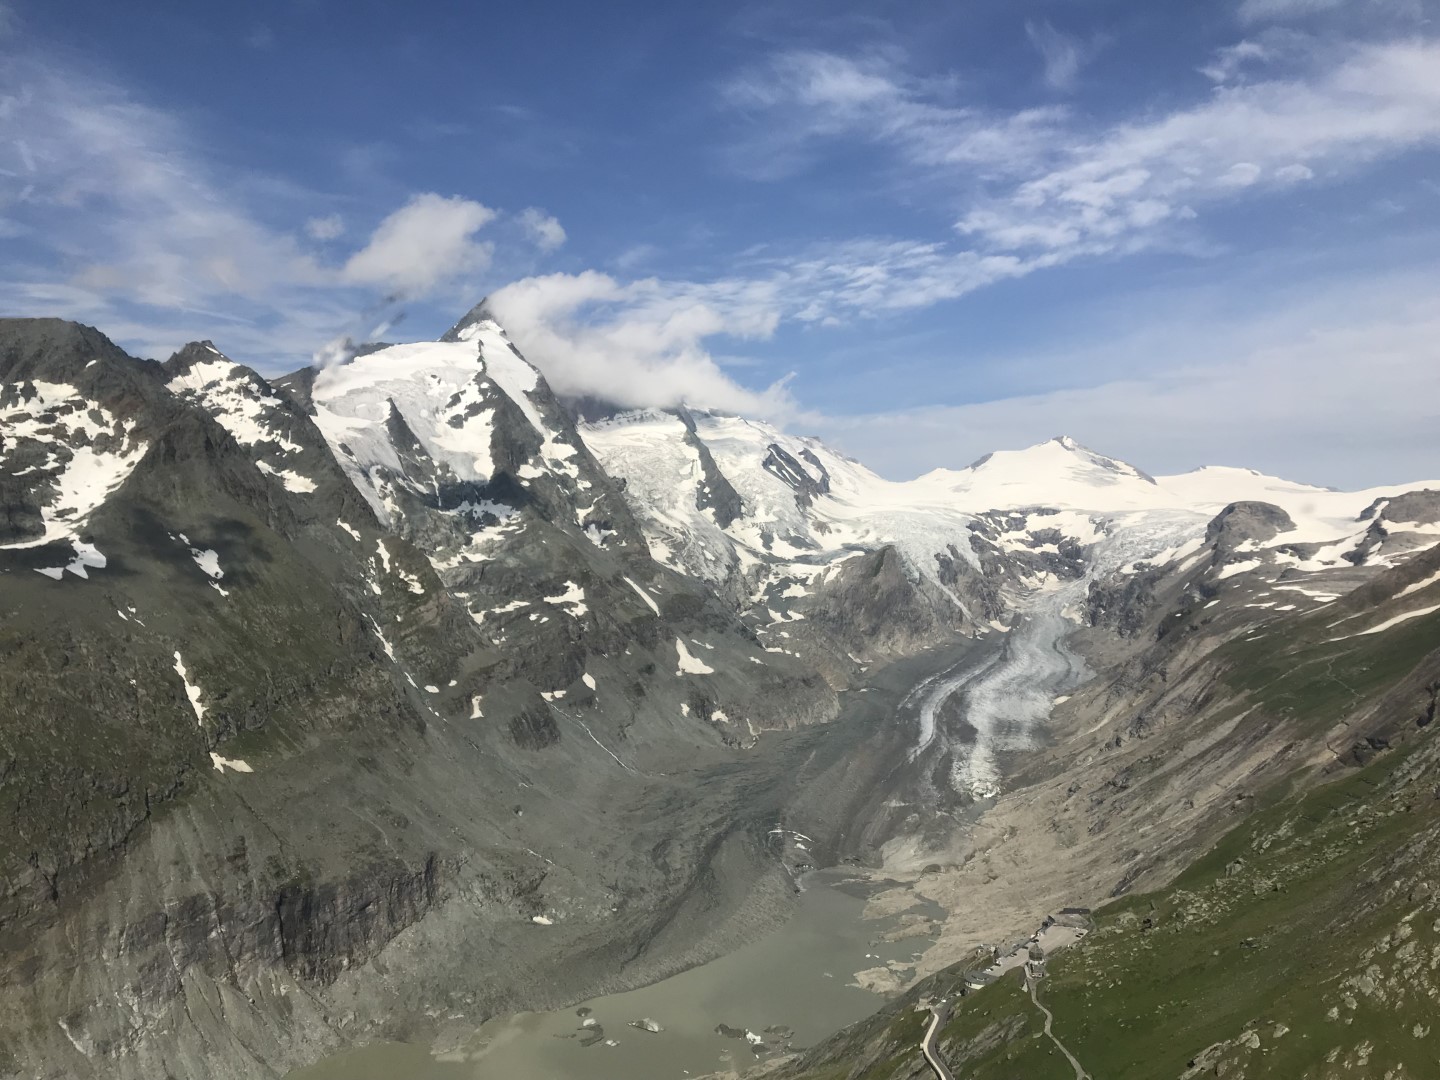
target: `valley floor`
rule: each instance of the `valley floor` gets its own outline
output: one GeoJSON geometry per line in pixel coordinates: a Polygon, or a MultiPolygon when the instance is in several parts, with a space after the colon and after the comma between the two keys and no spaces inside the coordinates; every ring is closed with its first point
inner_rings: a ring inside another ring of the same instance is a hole
{"type": "MultiPolygon", "coordinates": [[[[966,642],[872,670],[866,684],[847,692],[842,714],[828,724],[765,734],[742,762],[667,776],[654,797],[666,799],[668,828],[706,829],[723,820],[756,858],[723,855],[697,871],[695,889],[672,908],[658,933],[624,966],[608,966],[583,956],[556,959],[542,977],[546,990],[524,1002],[531,1008],[561,1010],[585,1003],[599,1013],[603,1002],[641,1001],[630,1010],[662,1012],[669,993],[672,1015],[691,984],[719,980],[707,994],[716,1023],[742,1024],[754,1008],[756,992],[728,970],[768,972],[778,947],[798,972],[816,968],[823,992],[801,1012],[807,1021],[777,1010],[772,1022],[800,1028],[811,1042],[871,1012],[879,1000],[873,991],[892,992],[907,983],[942,910],[911,892],[910,909],[877,917],[862,900],[881,888],[906,892],[908,887],[879,869],[883,846],[896,832],[927,824],[906,808],[929,801],[938,759],[915,754],[916,730],[912,690],[958,669],[992,670],[1003,653],[1003,642],[966,642]],[[814,917],[814,891],[833,892],[821,883],[797,897],[797,885],[809,868],[840,864],[863,891],[842,903],[847,915],[814,917]],[[745,817],[732,818],[737,786],[744,789],[745,817]],[[683,803],[675,801],[676,790],[688,792],[683,803]]],[[[495,1046],[535,1028],[585,1036],[559,1012],[497,1017],[477,1031],[470,1016],[439,1017],[398,1028],[410,1044],[440,1048],[439,1059],[381,1039],[372,1050],[349,1051],[297,1075],[308,1079],[392,1074],[396,1066],[424,1077],[489,1076],[478,1063],[460,1067],[462,1061],[510,1062],[495,1046]]],[[[679,1045],[686,1035],[636,1033],[619,1003],[608,1009],[606,1036],[631,1048],[614,1060],[623,1063],[639,1039],[679,1045]]],[[[593,1075],[603,1042],[577,1058],[578,1075],[593,1075]]],[[[950,825],[963,817],[963,800],[951,794],[950,825]]],[[[537,1052],[536,1061],[550,1061],[552,1071],[568,1056],[537,1052]]],[[[736,1063],[756,1060],[754,1054],[736,1048],[736,1063]]],[[[640,816],[659,813],[655,805],[633,809],[640,816]]],[[[550,928],[536,928],[537,945],[550,928]]]]}

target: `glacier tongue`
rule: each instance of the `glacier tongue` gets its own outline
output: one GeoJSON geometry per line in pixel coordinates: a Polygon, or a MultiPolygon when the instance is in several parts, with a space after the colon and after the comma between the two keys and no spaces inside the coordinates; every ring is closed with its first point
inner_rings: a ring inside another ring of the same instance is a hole
{"type": "Polygon", "coordinates": [[[1049,717],[1055,696],[1074,687],[1084,678],[1085,664],[1065,645],[1065,639],[1076,627],[1066,618],[1066,609],[1084,597],[1089,576],[1055,590],[1039,594],[1026,607],[1018,625],[1006,637],[1001,658],[960,689],[966,699],[965,719],[974,732],[974,744],[955,748],[951,773],[952,788],[982,798],[999,795],[1004,776],[999,755],[1034,749],[1039,731],[1049,717]]]}

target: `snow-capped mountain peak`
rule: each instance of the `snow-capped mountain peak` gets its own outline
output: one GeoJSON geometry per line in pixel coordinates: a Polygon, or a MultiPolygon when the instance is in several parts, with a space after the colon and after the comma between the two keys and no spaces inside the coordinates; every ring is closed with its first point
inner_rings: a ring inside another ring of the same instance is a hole
{"type": "Polygon", "coordinates": [[[490,318],[468,317],[440,341],[385,346],[323,369],[314,377],[311,395],[316,420],[348,474],[384,521],[391,519],[396,484],[427,493],[440,504],[493,502],[489,488],[504,474],[523,486],[545,474],[580,479],[575,459],[579,449],[536,370],[519,354],[501,328],[490,318]]]}
{"type": "Polygon", "coordinates": [[[383,521],[390,517],[377,467],[398,475],[405,470],[395,436],[396,425],[403,423],[435,462],[450,471],[456,481],[487,483],[491,474],[492,391],[478,349],[467,343],[425,343],[392,346],[357,356],[348,363],[325,368],[315,376],[312,393],[316,422],[337,452],[336,457],[383,521]]]}
{"type": "Polygon", "coordinates": [[[483,298],[438,339],[442,342],[453,342],[465,340],[472,340],[479,335],[483,323],[487,332],[500,334],[508,342],[508,337],[489,306],[489,297],[483,298]]]}
{"type": "Polygon", "coordinates": [[[1152,508],[1163,503],[1154,478],[1127,463],[1094,452],[1064,434],[1021,450],[992,452],[961,471],[937,470],[921,478],[917,483],[947,487],[960,505],[975,511],[1032,506],[1047,506],[1111,512],[1152,508]]]}

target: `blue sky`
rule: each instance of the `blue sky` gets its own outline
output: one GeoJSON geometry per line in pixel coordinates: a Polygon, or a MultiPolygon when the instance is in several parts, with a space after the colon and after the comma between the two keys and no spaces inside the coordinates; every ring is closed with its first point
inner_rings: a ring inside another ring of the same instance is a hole
{"type": "Polygon", "coordinates": [[[341,336],[403,338],[434,337],[479,297],[490,293],[512,335],[560,389],[652,405],[680,401],[751,412],[821,435],[894,477],[1064,432],[1157,473],[1223,462],[1340,486],[1440,476],[1440,27],[1427,0],[1229,0],[1201,5],[1102,0],[1040,2],[482,5],[275,0],[248,4],[0,0],[0,312],[80,318],[141,355],[160,355],[201,336],[268,374],[296,368],[341,336]]]}

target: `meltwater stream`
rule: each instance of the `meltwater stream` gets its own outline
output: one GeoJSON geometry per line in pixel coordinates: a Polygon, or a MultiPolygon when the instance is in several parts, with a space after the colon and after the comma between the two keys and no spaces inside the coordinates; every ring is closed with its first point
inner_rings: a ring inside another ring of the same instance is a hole
{"type": "Polygon", "coordinates": [[[291,1074],[288,1080],[669,1080],[751,1065],[760,1060],[746,1032],[775,1048],[786,1041],[795,1048],[810,1046],[844,1026],[874,1013],[884,999],[853,984],[856,973],[889,964],[903,976],[930,939],[912,936],[892,943],[880,940],[895,921],[863,919],[864,898],[871,888],[835,870],[808,874],[793,916],[783,927],[734,952],[645,988],[593,999],[573,1008],[553,1012],[516,1014],[490,1020],[454,1050],[434,1056],[427,1047],[389,1043],[366,1046],[291,1074]],[[628,1025],[647,1017],[664,1029],[655,1034],[628,1025]],[[722,1024],[734,1034],[716,1034],[722,1024]]]}

